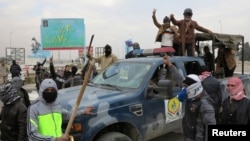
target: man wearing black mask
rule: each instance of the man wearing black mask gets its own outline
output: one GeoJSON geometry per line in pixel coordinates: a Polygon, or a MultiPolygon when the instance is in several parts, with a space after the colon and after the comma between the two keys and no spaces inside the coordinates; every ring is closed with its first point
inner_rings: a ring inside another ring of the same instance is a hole
{"type": "MultiPolygon", "coordinates": [[[[43,80],[40,86],[39,91],[39,96],[38,100],[31,105],[28,109],[27,117],[28,119],[27,128],[27,132],[29,140],[47,140],[64,141],[68,141],[70,136],[63,134],[62,129],[62,120],[67,120],[70,118],[71,112],[67,111],[67,110],[62,108],[59,102],[59,100],[57,100],[58,90],[57,86],[54,80],[52,79],[48,79],[48,78],[43,80]]],[[[81,114],[92,114],[93,107],[90,106],[85,108],[83,112],[82,111],[78,111],[76,115],[77,116],[81,114]]]]}
{"type": "Polygon", "coordinates": [[[3,141],[27,141],[27,134],[26,130],[27,120],[26,118],[27,114],[27,108],[23,102],[21,101],[21,97],[18,95],[16,90],[12,84],[8,83],[1,86],[0,87],[0,99],[3,103],[3,107],[1,109],[0,120],[1,118],[1,128],[0,126],[1,135],[0,140],[3,141]]]}
{"type": "Polygon", "coordinates": [[[95,59],[95,62],[99,63],[101,66],[101,70],[98,71],[101,71],[106,68],[110,65],[116,61],[117,61],[117,56],[113,54],[112,55],[112,50],[111,46],[107,44],[104,48],[104,53],[105,53],[104,55],[97,58],[92,57],[90,54],[87,54],[87,56],[90,60],[95,59]]]}

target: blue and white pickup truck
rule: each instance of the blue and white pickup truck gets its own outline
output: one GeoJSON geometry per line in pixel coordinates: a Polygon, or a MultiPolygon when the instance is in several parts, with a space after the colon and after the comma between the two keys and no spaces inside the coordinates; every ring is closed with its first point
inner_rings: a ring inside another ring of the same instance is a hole
{"type": "MultiPolygon", "coordinates": [[[[120,60],[110,66],[99,74],[87,85],[78,110],[81,111],[87,106],[94,106],[95,110],[93,115],[82,115],[75,118],[69,135],[74,135],[74,141],[147,141],[181,128],[181,122],[184,112],[184,104],[180,103],[176,96],[180,92],[181,88],[173,77],[167,77],[167,79],[159,82],[157,89],[158,93],[156,94],[150,84],[150,81],[153,76],[163,65],[163,57],[141,57],[137,58],[133,58],[120,60]]],[[[198,74],[198,70],[199,66],[204,65],[204,60],[199,57],[175,56],[170,58],[173,65],[175,65],[180,74],[184,77],[189,74],[198,74]]],[[[81,86],[78,86],[60,90],[58,97],[63,107],[64,108],[70,111],[74,108],[81,86]]],[[[201,35],[196,37],[198,41],[209,40],[213,40],[213,49],[219,41],[221,43],[229,38],[244,43],[243,36],[234,36],[215,34],[216,39],[207,34],[201,35]]],[[[249,75],[240,75],[239,77],[242,79],[247,96],[249,97],[250,91],[250,79],[249,75]]],[[[225,87],[227,78],[221,80],[221,90],[225,98],[227,95],[225,87]]],[[[63,121],[63,129],[66,129],[68,121],[63,121]]]]}
{"type": "MultiPolygon", "coordinates": [[[[139,58],[135,58],[120,60],[110,66],[99,74],[87,85],[78,110],[82,111],[85,106],[94,106],[95,110],[93,115],[82,115],[75,118],[69,135],[74,135],[74,141],[148,141],[155,138],[170,132],[175,131],[181,128],[181,122],[184,112],[184,105],[176,97],[182,87],[177,85],[176,80],[170,77],[166,80],[158,82],[158,94],[155,93],[150,85],[150,81],[153,76],[163,65],[163,57],[141,57],[139,58]]],[[[198,67],[204,64],[203,58],[197,57],[175,56],[170,58],[171,62],[175,65],[180,74],[184,77],[189,74],[197,74],[198,67]]],[[[70,111],[74,108],[76,100],[82,86],[78,86],[60,90],[58,97],[63,107],[64,108],[70,111]]],[[[242,75],[239,77],[243,80],[246,92],[249,97],[250,91],[250,79],[249,75],[242,75]]],[[[221,80],[221,90],[226,97],[226,78],[221,80]]],[[[68,121],[63,121],[63,129],[66,129],[68,121]]]]}
{"type": "MultiPolygon", "coordinates": [[[[140,58],[135,58],[120,60],[113,64],[98,75],[88,84],[86,88],[78,110],[82,111],[85,106],[94,106],[95,110],[93,115],[83,115],[76,117],[71,128],[70,135],[73,135],[75,141],[127,141],[147,141],[167,133],[181,128],[181,121],[183,116],[184,110],[182,103],[175,97],[181,89],[182,86],[174,85],[159,87],[159,93],[155,94],[149,85],[151,79],[154,74],[164,63],[162,57],[144,57],[140,58]],[[172,88],[172,92],[168,91],[172,88]]],[[[180,74],[184,77],[188,74],[193,73],[197,73],[197,69],[200,65],[204,65],[203,59],[198,57],[185,57],[171,57],[171,61],[176,67],[180,74]]],[[[71,111],[74,106],[80,90],[82,86],[78,86],[60,90],[58,96],[63,108],[71,111]]],[[[170,77],[166,82],[173,84],[176,81],[170,77]]],[[[64,121],[63,126],[64,130],[67,126],[67,121],[64,121]]]]}

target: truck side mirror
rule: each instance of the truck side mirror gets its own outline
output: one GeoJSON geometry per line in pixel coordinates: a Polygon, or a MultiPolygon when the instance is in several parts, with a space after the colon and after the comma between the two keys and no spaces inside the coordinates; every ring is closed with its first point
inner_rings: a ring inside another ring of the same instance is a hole
{"type": "Polygon", "coordinates": [[[174,97],[172,84],[170,80],[159,80],[158,85],[159,86],[155,87],[149,86],[148,89],[151,90],[153,91],[148,91],[148,96],[151,97],[166,99],[170,99],[174,97]]]}

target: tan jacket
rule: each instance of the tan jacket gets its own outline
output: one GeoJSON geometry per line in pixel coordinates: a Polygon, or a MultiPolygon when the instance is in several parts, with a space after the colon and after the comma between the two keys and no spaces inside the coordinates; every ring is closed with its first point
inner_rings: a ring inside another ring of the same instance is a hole
{"type": "Polygon", "coordinates": [[[199,25],[198,24],[197,22],[192,20],[188,22],[187,22],[183,20],[177,20],[173,17],[172,19],[171,17],[171,20],[173,24],[178,26],[179,27],[179,31],[180,35],[179,38],[181,42],[188,43],[194,43],[195,41],[195,29],[202,32],[208,33],[211,31],[199,25]]]}
{"type": "Polygon", "coordinates": [[[225,49],[225,60],[227,65],[230,70],[234,68],[235,66],[236,68],[236,61],[235,57],[236,53],[235,50],[231,49],[225,49]]]}
{"type": "MultiPolygon", "coordinates": [[[[161,42],[161,35],[165,32],[167,27],[163,24],[161,24],[157,21],[156,16],[152,16],[153,22],[155,26],[159,29],[156,36],[155,41],[156,42],[161,42]]],[[[179,36],[178,30],[176,26],[170,26],[170,28],[173,32],[174,36],[174,41],[172,42],[178,43],[179,39],[178,41],[178,34],[179,36]]]]}
{"type": "Polygon", "coordinates": [[[202,32],[208,33],[212,32],[211,31],[199,25],[198,24],[196,21],[191,20],[187,22],[188,21],[182,20],[177,20],[173,17],[172,16],[171,20],[173,24],[178,26],[179,30],[179,40],[181,43],[183,55],[185,54],[185,44],[187,43],[191,43],[193,47],[193,53],[194,55],[195,41],[195,29],[202,32]]]}
{"type": "Polygon", "coordinates": [[[8,74],[8,67],[4,65],[1,65],[0,68],[0,76],[7,76],[8,74]]]}
{"type": "Polygon", "coordinates": [[[235,57],[235,50],[231,49],[225,49],[224,54],[222,54],[218,53],[218,55],[215,60],[216,66],[216,70],[218,70],[226,65],[227,65],[230,70],[234,68],[237,65],[235,57]],[[222,60],[226,60],[225,61],[226,64],[222,63],[225,62],[222,60]]]}
{"type": "Polygon", "coordinates": [[[96,61],[95,62],[100,64],[101,66],[101,70],[99,70],[99,72],[103,70],[113,63],[117,61],[118,60],[116,55],[112,54],[107,57],[105,56],[101,56],[97,58],[92,58],[96,61]]]}

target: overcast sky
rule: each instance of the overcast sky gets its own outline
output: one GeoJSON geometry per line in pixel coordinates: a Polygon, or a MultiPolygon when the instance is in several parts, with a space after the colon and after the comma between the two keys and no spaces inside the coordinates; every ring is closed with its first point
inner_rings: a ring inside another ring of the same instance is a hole
{"type": "MultiPolygon", "coordinates": [[[[86,42],[88,45],[91,35],[94,34],[95,36],[92,46],[97,47],[104,46],[108,44],[112,45],[114,55],[115,53],[120,58],[124,58],[124,41],[130,39],[135,42],[139,42],[141,48],[152,48],[159,47],[159,44],[154,42],[157,30],[152,21],[152,12],[154,8],[157,9],[156,15],[159,22],[162,22],[163,16],[168,16],[172,13],[174,14],[176,19],[183,19],[183,12],[185,8],[191,8],[193,11],[193,15],[192,19],[198,22],[198,24],[209,29],[215,33],[238,34],[245,36],[245,42],[250,42],[250,0],[241,0],[237,1],[233,0],[0,0],[0,47],[1,49],[0,56],[6,56],[4,51],[6,47],[25,48],[26,56],[31,53],[32,37],[35,37],[40,42],[40,31],[41,19],[48,18],[83,18],[85,23],[86,37],[86,42]]],[[[60,54],[65,58],[75,59],[77,55],[77,51],[65,51],[60,54]]],[[[56,59],[57,52],[53,52],[56,59]]]]}

